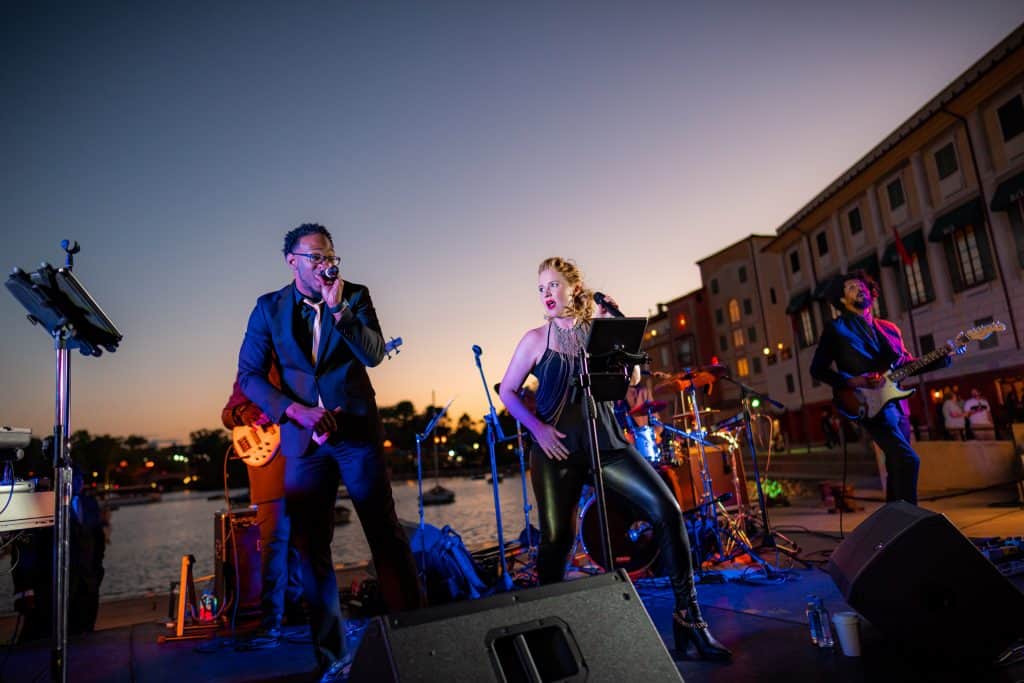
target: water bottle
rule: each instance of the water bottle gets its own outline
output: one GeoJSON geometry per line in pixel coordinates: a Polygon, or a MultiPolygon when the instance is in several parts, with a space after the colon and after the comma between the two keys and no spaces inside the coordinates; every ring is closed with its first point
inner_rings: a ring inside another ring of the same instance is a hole
{"type": "Polygon", "coordinates": [[[819,647],[830,649],[834,647],[834,640],[830,613],[819,597],[818,604],[818,611],[821,623],[821,635],[818,644],[819,647]]]}
{"type": "Polygon", "coordinates": [[[832,648],[834,644],[830,616],[821,599],[816,596],[810,595],[807,602],[806,613],[810,629],[812,642],[820,648],[832,648]]]}
{"type": "Polygon", "coordinates": [[[805,613],[809,624],[811,641],[817,646],[821,642],[822,630],[821,616],[817,606],[819,598],[813,595],[808,595],[805,613]]]}

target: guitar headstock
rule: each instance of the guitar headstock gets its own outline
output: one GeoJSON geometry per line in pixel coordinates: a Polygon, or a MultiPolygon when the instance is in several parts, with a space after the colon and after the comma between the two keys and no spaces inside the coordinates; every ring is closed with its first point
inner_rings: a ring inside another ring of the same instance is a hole
{"type": "Polygon", "coordinates": [[[1006,324],[1000,321],[995,321],[977,326],[961,332],[956,338],[956,345],[960,346],[965,345],[971,341],[980,341],[985,339],[995,333],[1000,333],[1005,332],[1007,328],[1006,324]]]}
{"type": "Polygon", "coordinates": [[[392,337],[385,345],[384,350],[386,356],[389,360],[391,357],[391,353],[394,352],[397,356],[400,352],[399,347],[404,343],[401,337],[396,338],[392,337]]]}

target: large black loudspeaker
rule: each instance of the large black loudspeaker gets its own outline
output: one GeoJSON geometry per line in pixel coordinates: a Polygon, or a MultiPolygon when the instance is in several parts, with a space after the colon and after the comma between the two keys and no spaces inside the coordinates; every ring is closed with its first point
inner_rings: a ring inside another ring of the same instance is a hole
{"type": "Polygon", "coordinates": [[[224,601],[230,596],[237,596],[239,609],[259,609],[262,584],[261,575],[260,536],[255,509],[248,508],[229,512],[220,511],[216,513],[214,526],[215,586],[217,594],[224,601]]]}
{"type": "Polygon", "coordinates": [[[992,660],[1024,632],[1024,595],[944,516],[901,501],[887,504],[866,519],[834,550],[826,568],[849,604],[889,638],[922,653],[946,659],[992,660]]]}
{"type": "Polygon", "coordinates": [[[361,683],[456,681],[508,681],[683,681],[627,575],[621,571],[613,573],[386,617],[380,617],[371,622],[354,661],[350,681],[361,683]]]}

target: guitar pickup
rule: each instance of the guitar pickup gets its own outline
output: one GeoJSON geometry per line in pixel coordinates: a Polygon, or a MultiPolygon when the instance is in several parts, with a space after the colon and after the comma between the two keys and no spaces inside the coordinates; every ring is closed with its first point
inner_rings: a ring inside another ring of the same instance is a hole
{"type": "Polygon", "coordinates": [[[238,440],[237,445],[239,449],[243,452],[248,452],[252,447],[251,443],[247,437],[243,437],[238,440]]]}

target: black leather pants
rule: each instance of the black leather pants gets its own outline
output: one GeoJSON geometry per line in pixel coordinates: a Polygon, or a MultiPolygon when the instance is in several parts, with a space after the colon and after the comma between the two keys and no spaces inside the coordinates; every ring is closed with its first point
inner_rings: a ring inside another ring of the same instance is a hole
{"type": "MultiPolygon", "coordinates": [[[[672,493],[656,471],[633,447],[603,451],[601,460],[605,489],[618,494],[643,513],[652,526],[659,549],[664,573],[669,577],[673,588],[677,609],[683,609],[696,602],[690,547],[680,508],[672,493]]],[[[536,444],[530,454],[532,484],[539,511],[542,536],[537,563],[540,584],[554,583],[563,579],[576,534],[577,506],[583,485],[591,481],[587,455],[572,454],[567,461],[550,460],[536,444]]]]}

